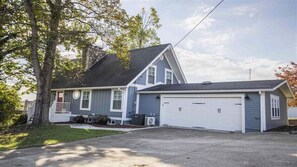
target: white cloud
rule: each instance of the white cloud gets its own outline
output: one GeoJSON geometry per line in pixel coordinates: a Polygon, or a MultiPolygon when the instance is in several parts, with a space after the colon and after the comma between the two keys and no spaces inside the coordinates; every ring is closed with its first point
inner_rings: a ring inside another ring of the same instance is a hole
{"type": "MultiPolygon", "coordinates": [[[[203,4],[199,4],[196,9],[197,9],[194,13],[194,14],[184,19],[184,21],[180,24],[178,25],[183,27],[188,30],[189,30],[195,27],[206,15],[213,7],[202,3],[203,4]]],[[[215,21],[216,23],[216,21],[213,17],[209,16],[196,28],[202,30],[202,29],[206,29],[212,26],[215,21]]]]}
{"type": "Polygon", "coordinates": [[[256,57],[240,58],[236,59],[220,56],[208,54],[204,54],[197,52],[195,52],[180,48],[175,49],[182,67],[189,82],[200,82],[208,80],[213,81],[224,81],[247,80],[249,75],[249,69],[252,69],[252,80],[263,79],[274,79],[274,69],[280,66],[285,65],[281,62],[264,58],[254,58],[256,57]]]}
{"type": "Polygon", "coordinates": [[[239,7],[235,7],[233,10],[234,14],[239,15],[245,16],[249,16],[250,18],[254,18],[252,17],[256,16],[257,12],[256,8],[249,6],[237,6],[239,7]]]}

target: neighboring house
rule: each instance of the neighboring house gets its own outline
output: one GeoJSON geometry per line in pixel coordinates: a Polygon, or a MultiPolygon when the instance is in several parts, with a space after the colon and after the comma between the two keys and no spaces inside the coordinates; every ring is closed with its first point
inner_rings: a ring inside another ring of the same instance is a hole
{"type": "Polygon", "coordinates": [[[289,107],[288,110],[288,118],[291,119],[297,119],[297,107],[289,107]]]}
{"type": "Polygon", "coordinates": [[[214,83],[208,82],[200,84],[188,84],[171,45],[163,45],[131,50],[131,59],[129,69],[125,70],[116,56],[112,55],[95,54],[87,50],[85,55],[86,69],[82,78],[78,81],[61,76],[59,76],[53,81],[52,88],[52,103],[50,121],[69,121],[70,116],[83,115],[107,115],[112,119],[122,124],[130,122],[133,114],[144,114],[147,116],[155,117],[157,125],[166,125],[186,127],[192,127],[221,130],[236,131],[263,131],[283,125],[286,125],[288,121],[287,106],[287,98],[294,97],[286,81],[280,80],[231,82],[214,83]]]}

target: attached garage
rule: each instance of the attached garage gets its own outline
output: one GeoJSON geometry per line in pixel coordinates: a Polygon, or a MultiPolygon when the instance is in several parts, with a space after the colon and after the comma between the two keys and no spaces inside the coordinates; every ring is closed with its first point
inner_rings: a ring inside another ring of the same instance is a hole
{"type": "Polygon", "coordinates": [[[156,124],[162,126],[171,126],[193,128],[218,130],[240,132],[244,133],[249,132],[263,131],[280,126],[287,125],[288,121],[287,112],[287,98],[292,98],[293,94],[286,81],[280,80],[266,80],[262,81],[250,81],[232,82],[184,84],[164,85],[159,85],[138,91],[136,105],[136,113],[156,118],[156,124]],[[276,95],[279,100],[277,105],[275,100],[276,95]]]}
{"type": "Polygon", "coordinates": [[[188,95],[186,94],[182,95],[174,94],[172,95],[162,95],[161,98],[160,125],[165,125],[185,127],[211,129],[231,131],[242,131],[244,116],[242,107],[245,105],[242,102],[242,95],[188,95]]]}

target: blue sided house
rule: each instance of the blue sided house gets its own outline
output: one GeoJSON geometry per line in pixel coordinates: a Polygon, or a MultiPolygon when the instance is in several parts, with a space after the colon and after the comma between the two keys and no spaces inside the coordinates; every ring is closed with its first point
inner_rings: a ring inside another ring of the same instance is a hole
{"type": "Polygon", "coordinates": [[[257,131],[261,132],[284,125],[288,125],[287,98],[293,98],[293,93],[285,80],[268,80],[225,82],[218,82],[188,83],[182,70],[171,44],[166,44],[144,48],[136,49],[130,51],[130,62],[129,69],[124,69],[116,55],[108,55],[98,48],[90,47],[83,52],[83,59],[85,63],[85,70],[83,74],[80,78],[57,75],[52,84],[52,104],[50,110],[50,121],[57,122],[69,121],[71,117],[79,115],[89,116],[92,115],[106,115],[119,124],[129,124],[134,114],[144,114],[148,117],[153,117],[157,126],[172,126],[196,128],[244,132],[249,131],[257,131]]]}

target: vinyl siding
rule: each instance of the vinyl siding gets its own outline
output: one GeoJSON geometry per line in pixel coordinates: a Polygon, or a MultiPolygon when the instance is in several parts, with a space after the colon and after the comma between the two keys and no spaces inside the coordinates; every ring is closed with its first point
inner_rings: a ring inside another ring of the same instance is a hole
{"type": "Polygon", "coordinates": [[[93,113],[96,115],[107,115],[110,117],[120,117],[122,116],[122,112],[110,112],[111,96],[111,90],[109,89],[105,89],[107,90],[92,90],[92,99],[91,106],[90,110],[80,110],[80,102],[81,94],[79,99],[73,99],[72,95],[73,91],[72,90],[66,91],[65,92],[64,99],[69,99],[70,103],[70,109],[73,115],[90,115],[93,113]]]}
{"type": "Polygon", "coordinates": [[[160,97],[159,99],[155,98],[158,96],[159,97],[161,96],[158,94],[141,94],[139,100],[139,114],[145,114],[147,116],[152,116],[156,118],[156,125],[159,125],[160,115],[160,97]]]}
{"type": "MultiPolygon", "coordinates": [[[[162,60],[159,59],[154,62],[153,65],[157,66],[156,81],[157,82],[156,84],[160,83],[164,84],[165,82],[165,68],[170,69],[171,69],[169,64],[167,60],[165,58],[162,60]]],[[[145,85],[146,85],[147,75],[147,71],[145,71],[138,77],[134,83],[134,84],[145,85]]],[[[174,74],[173,76],[173,83],[176,84],[178,83],[178,80],[174,74]]]]}
{"type": "Polygon", "coordinates": [[[278,89],[272,92],[265,92],[265,96],[266,114],[266,130],[268,130],[274,128],[275,128],[289,124],[288,123],[287,106],[287,99],[283,93],[282,93],[280,89],[278,89]],[[270,95],[272,94],[278,96],[279,96],[280,104],[280,119],[278,120],[272,120],[271,117],[271,106],[270,95]]]}
{"type": "Polygon", "coordinates": [[[245,94],[246,98],[248,95],[249,99],[245,99],[245,118],[246,130],[247,132],[256,131],[260,131],[261,127],[260,112],[260,97],[259,93],[255,93],[257,92],[253,93],[249,93],[245,94]]]}
{"type": "Polygon", "coordinates": [[[127,108],[127,112],[126,116],[127,118],[131,118],[134,113],[135,115],[136,109],[136,103],[135,105],[136,99],[136,94],[137,88],[135,87],[129,87],[128,89],[128,93],[127,108]]]}

